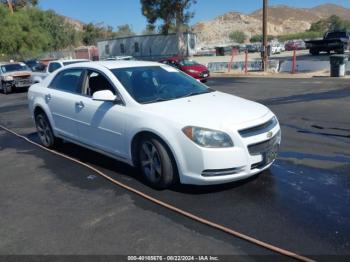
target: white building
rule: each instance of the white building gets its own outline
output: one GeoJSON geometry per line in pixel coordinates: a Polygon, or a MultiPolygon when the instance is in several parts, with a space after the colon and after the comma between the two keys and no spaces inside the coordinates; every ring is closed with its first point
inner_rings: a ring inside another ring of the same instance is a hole
{"type": "MultiPolygon", "coordinates": [[[[174,56],[180,54],[179,48],[180,42],[175,33],[166,35],[158,34],[156,35],[141,35],[117,38],[98,42],[99,55],[101,60],[111,57],[120,56],[132,56],[138,59],[151,60],[155,60],[164,57],[174,56]]],[[[192,33],[184,33],[184,55],[191,56],[195,53],[197,42],[196,35],[192,33]]]]}

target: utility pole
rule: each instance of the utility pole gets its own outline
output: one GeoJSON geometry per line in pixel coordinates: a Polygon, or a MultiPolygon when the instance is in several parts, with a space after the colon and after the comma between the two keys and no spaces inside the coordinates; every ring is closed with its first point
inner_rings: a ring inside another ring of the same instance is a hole
{"type": "Polygon", "coordinates": [[[13,13],[13,11],[12,0],[7,0],[8,6],[11,13],[12,15],[13,13]]]}
{"type": "Polygon", "coordinates": [[[263,61],[262,66],[263,64],[263,70],[266,71],[267,71],[268,63],[268,51],[267,26],[267,19],[268,13],[267,15],[268,4],[268,0],[263,0],[263,58],[262,56],[263,61]]]}

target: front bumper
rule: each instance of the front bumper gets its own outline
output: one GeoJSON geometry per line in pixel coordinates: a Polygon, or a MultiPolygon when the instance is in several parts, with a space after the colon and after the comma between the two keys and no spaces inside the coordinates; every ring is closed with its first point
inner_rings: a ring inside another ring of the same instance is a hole
{"type": "Polygon", "coordinates": [[[4,81],[3,83],[6,87],[10,86],[8,87],[22,88],[26,88],[30,87],[33,83],[34,82],[30,79],[23,79],[19,80],[15,79],[15,80],[8,81],[4,81]]]}
{"type": "Polygon", "coordinates": [[[210,78],[210,72],[208,71],[202,71],[204,72],[193,73],[189,72],[185,72],[194,78],[200,80],[200,81],[207,80],[210,78]]]}
{"type": "MultiPolygon", "coordinates": [[[[231,148],[205,148],[198,146],[191,141],[186,145],[183,151],[183,156],[184,162],[179,169],[181,183],[199,185],[209,185],[226,183],[248,178],[270,167],[276,158],[278,149],[281,142],[281,132],[278,122],[271,126],[266,126],[258,132],[253,133],[251,136],[241,136],[238,131],[233,131],[229,133],[234,142],[235,146],[231,148]]],[[[266,123],[271,119],[272,115],[270,114],[256,123],[250,123],[250,126],[258,126],[259,124],[266,123]]]]}

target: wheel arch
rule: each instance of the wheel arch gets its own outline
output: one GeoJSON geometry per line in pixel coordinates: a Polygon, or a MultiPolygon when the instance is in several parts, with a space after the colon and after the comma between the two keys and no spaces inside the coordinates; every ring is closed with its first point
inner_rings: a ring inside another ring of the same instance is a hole
{"type": "Polygon", "coordinates": [[[174,164],[176,171],[176,179],[179,179],[180,174],[179,173],[180,168],[179,167],[179,160],[176,153],[174,149],[170,144],[168,140],[159,134],[159,133],[152,130],[141,130],[135,134],[131,140],[130,147],[131,161],[134,166],[137,166],[137,162],[138,158],[137,151],[139,144],[142,139],[142,138],[149,137],[153,137],[159,140],[165,147],[170,154],[170,158],[171,158],[174,164]]]}
{"type": "Polygon", "coordinates": [[[40,104],[35,104],[33,107],[33,118],[35,123],[35,117],[38,113],[42,112],[43,113],[47,116],[48,119],[53,132],[56,136],[56,132],[53,123],[52,115],[49,112],[48,108],[46,108],[40,104]]]}

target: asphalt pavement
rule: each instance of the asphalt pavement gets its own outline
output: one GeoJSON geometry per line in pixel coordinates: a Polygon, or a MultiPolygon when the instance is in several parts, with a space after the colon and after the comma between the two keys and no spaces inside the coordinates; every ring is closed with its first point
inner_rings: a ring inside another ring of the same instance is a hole
{"type": "MultiPolygon", "coordinates": [[[[343,260],[350,259],[350,90],[349,81],[344,79],[318,78],[305,79],[233,78],[212,78],[207,84],[218,90],[263,103],[278,116],[282,129],[282,145],[279,158],[270,169],[248,180],[219,186],[178,186],[168,190],[156,191],[144,185],[135,170],[114,160],[70,143],[64,144],[57,150],[96,167],[115,179],[189,212],[279,247],[320,260],[343,260]]],[[[236,255],[235,260],[261,260],[261,255],[269,255],[273,253],[181,216],[147,201],[112,184],[83,167],[38,148],[4,131],[0,131],[0,225],[0,254],[48,254],[52,255],[69,254],[194,254],[236,255]]],[[[35,130],[27,109],[26,92],[6,95],[0,94],[0,123],[37,142],[35,130]]],[[[234,116],[240,112],[226,112],[234,116]]]]}

